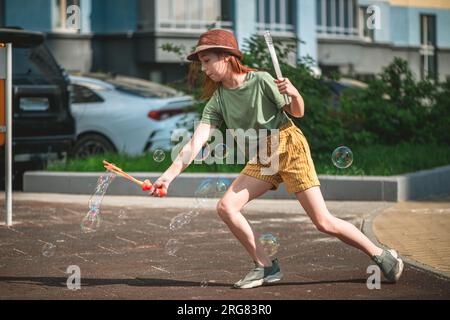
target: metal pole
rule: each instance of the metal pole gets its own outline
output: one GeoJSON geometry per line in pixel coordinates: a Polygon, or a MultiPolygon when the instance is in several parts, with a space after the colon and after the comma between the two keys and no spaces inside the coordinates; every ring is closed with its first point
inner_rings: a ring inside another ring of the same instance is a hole
{"type": "Polygon", "coordinates": [[[5,189],[6,221],[6,226],[12,226],[12,44],[8,43],[6,46],[6,70],[5,93],[5,109],[6,131],[6,141],[5,145],[6,149],[5,174],[5,189]]]}

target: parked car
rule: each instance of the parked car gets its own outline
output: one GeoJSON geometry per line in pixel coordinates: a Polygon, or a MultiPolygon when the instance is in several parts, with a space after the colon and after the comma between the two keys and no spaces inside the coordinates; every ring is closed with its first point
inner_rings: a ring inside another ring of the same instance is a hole
{"type": "Polygon", "coordinates": [[[193,98],[169,87],[145,80],[122,76],[110,77],[96,75],[92,77],[71,75],[72,99],[71,109],[77,124],[77,139],[73,151],[74,156],[82,157],[109,152],[120,152],[130,155],[138,155],[150,150],[161,149],[170,150],[172,146],[170,138],[173,131],[180,128],[181,123],[193,123],[198,117],[196,112],[185,111],[193,106],[194,102],[193,98]]]}
{"type": "MultiPolygon", "coordinates": [[[[0,29],[0,42],[11,43],[13,47],[12,86],[13,97],[12,101],[13,113],[12,127],[13,173],[13,184],[15,189],[21,189],[23,171],[43,168],[49,159],[62,159],[71,150],[75,136],[75,121],[71,115],[69,105],[68,76],[58,64],[44,42],[44,34],[37,32],[32,32],[16,29],[0,29]]],[[[0,145],[1,188],[4,188],[5,166],[5,145],[0,145]]]]}

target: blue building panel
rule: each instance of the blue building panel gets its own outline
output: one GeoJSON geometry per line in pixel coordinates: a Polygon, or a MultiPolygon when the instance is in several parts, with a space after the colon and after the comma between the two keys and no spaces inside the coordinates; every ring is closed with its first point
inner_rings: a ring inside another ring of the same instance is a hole
{"type": "Polygon", "coordinates": [[[22,28],[34,31],[41,31],[48,32],[52,30],[51,7],[51,0],[36,0],[32,1],[26,0],[5,0],[5,11],[6,15],[5,20],[5,25],[8,26],[22,27],[22,28]]]}
{"type": "Polygon", "coordinates": [[[128,32],[136,30],[137,22],[137,7],[136,0],[92,0],[91,17],[91,28],[93,33],[105,33],[128,32]]]}
{"type": "Polygon", "coordinates": [[[427,8],[403,7],[393,6],[390,11],[391,19],[391,39],[394,44],[399,45],[403,45],[420,46],[420,31],[421,33],[420,17],[422,14],[435,15],[436,19],[437,46],[443,48],[450,48],[450,10],[427,8]]]}

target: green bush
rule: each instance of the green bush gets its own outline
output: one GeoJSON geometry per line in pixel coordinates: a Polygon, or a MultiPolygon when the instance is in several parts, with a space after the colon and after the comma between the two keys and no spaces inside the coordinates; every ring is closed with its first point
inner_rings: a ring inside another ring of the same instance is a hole
{"type": "Polygon", "coordinates": [[[344,124],[346,138],[353,143],[366,143],[397,144],[401,142],[408,142],[422,144],[430,143],[435,144],[444,144],[450,142],[449,130],[450,108],[448,95],[450,87],[449,82],[441,83],[428,80],[415,81],[406,61],[396,57],[393,62],[387,67],[373,80],[369,82],[367,90],[349,91],[345,93],[340,102],[341,109],[338,115],[344,124]]]}

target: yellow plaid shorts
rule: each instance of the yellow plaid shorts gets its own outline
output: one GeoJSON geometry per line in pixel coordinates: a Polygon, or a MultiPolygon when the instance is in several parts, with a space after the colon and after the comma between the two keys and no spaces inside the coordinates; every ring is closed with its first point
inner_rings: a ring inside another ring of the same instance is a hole
{"type": "Polygon", "coordinates": [[[267,159],[263,160],[259,156],[248,162],[241,173],[273,184],[272,190],[276,190],[281,182],[286,182],[286,189],[288,193],[295,193],[300,192],[315,186],[321,186],[317,176],[307,140],[301,130],[290,120],[279,129],[279,140],[277,152],[273,154],[271,152],[271,135],[267,139],[267,150],[265,152],[271,160],[274,155],[278,155],[278,165],[274,174],[267,174],[269,166],[274,165],[267,159]]]}

